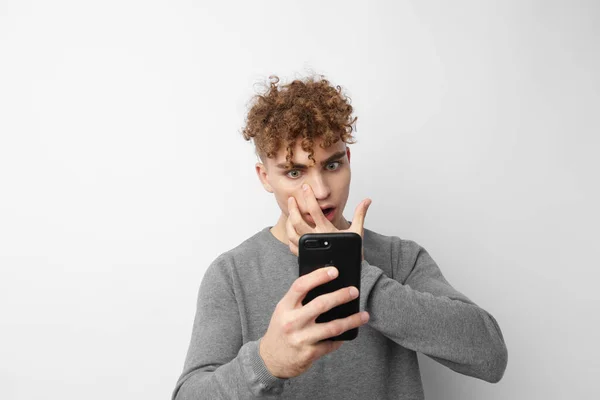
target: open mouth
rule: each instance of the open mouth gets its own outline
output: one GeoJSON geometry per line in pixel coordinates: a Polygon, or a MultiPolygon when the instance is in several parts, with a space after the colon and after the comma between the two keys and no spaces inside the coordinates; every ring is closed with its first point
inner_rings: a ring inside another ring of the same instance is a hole
{"type": "MultiPolygon", "coordinates": [[[[332,207],[330,208],[321,209],[321,210],[323,214],[329,221],[333,221],[335,217],[336,207],[332,207]]],[[[306,220],[312,223],[314,223],[314,221],[310,213],[306,213],[306,217],[305,215],[306,220]]]]}
{"type": "Polygon", "coordinates": [[[325,216],[326,216],[335,209],[333,208],[325,208],[327,209],[323,209],[322,211],[325,216]]]}

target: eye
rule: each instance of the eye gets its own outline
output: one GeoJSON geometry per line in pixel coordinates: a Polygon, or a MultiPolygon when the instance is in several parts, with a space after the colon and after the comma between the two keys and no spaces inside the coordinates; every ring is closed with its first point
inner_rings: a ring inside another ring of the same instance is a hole
{"type": "Polygon", "coordinates": [[[337,170],[342,163],[343,162],[337,161],[333,161],[335,162],[332,162],[327,165],[327,169],[330,171],[332,171],[337,170]],[[333,165],[336,167],[332,168],[328,168],[333,165]]]}
{"type": "Polygon", "coordinates": [[[296,179],[300,177],[300,171],[296,169],[292,170],[291,170],[286,173],[286,176],[290,177],[288,178],[296,179]],[[291,175],[294,173],[296,173],[296,175],[291,175]]]}

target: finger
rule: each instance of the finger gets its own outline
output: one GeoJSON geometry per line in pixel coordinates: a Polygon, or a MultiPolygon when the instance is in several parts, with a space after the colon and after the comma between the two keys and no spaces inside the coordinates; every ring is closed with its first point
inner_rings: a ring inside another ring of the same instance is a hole
{"type": "Polygon", "coordinates": [[[288,243],[291,245],[298,246],[299,241],[299,237],[300,237],[296,231],[291,220],[292,219],[288,217],[287,221],[286,222],[286,231],[288,239],[288,243]]]}
{"type": "Polygon", "coordinates": [[[305,342],[309,343],[316,342],[337,336],[351,329],[357,328],[367,323],[370,317],[367,312],[363,311],[344,318],[338,319],[324,323],[316,323],[305,330],[306,337],[305,338],[305,342]]]}
{"type": "Polygon", "coordinates": [[[291,242],[289,242],[289,247],[291,252],[296,256],[298,256],[298,246],[294,244],[291,242]]]}
{"type": "Polygon", "coordinates": [[[306,325],[311,321],[313,321],[320,315],[339,305],[347,303],[352,300],[356,299],[359,295],[358,289],[353,286],[349,287],[345,287],[336,291],[318,296],[300,309],[294,323],[299,327],[306,325]]]}
{"type": "Polygon", "coordinates": [[[306,296],[309,291],[318,286],[328,282],[336,278],[339,272],[336,267],[322,267],[308,274],[301,276],[295,280],[288,291],[284,296],[284,303],[291,308],[296,308],[306,296]]]}
{"type": "Polygon", "coordinates": [[[364,223],[368,209],[371,203],[371,199],[364,200],[356,207],[350,230],[359,234],[363,236],[364,223]]]}
{"type": "Polygon", "coordinates": [[[312,231],[312,229],[306,222],[302,217],[295,198],[290,196],[288,199],[288,218],[286,222],[286,230],[288,230],[288,236],[295,239],[295,244],[298,245],[298,240],[304,233],[308,233],[312,231]],[[289,228],[287,225],[287,222],[291,224],[289,228]]]}
{"type": "Polygon", "coordinates": [[[326,228],[332,225],[329,220],[325,217],[315,197],[311,187],[307,184],[303,184],[303,193],[307,210],[311,216],[317,228],[326,228]]]}
{"type": "Polygon", "coordinates": [[[330,353],[339,349],[343,345],[344,341],[339,341],[327,340],[322,342],[314,344],[315,351],[311,360],[314,361],[320,358],[326,354],[330,353]]]}
{"type": "Polygon", "coordinates": [[[299,240],[301,236],[296,230],[293,225],[290,219],[288,218],[286,222],[286,230],[288,238],[288,246],[289,246],[292,253],[296,256],[298,256],[299,240]]]}
{"type": "Polygon", "coordinates": [[[330,341],[333,342],[333,345],[331,346],[332,350],[330,352],[338,350],[344,343],[344,341],[330,341]]]}

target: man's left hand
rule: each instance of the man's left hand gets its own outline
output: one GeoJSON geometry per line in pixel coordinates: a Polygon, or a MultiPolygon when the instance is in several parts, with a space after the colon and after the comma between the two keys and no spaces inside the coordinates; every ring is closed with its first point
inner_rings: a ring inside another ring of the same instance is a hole
{"type": "MultiPolygon", "coordinates": [[[[371,203],[370,199],[365,199],[356,207],[352,223],[348,229],[342,230],[335,227],[325,216],[322,211],[310,186],[306,184],[307,188],[303,192],[306,205],[309,213],[315,223],[315,228],[311,227],[302,217],[295,198],[293,196],[288,198],[288,218],[286,224],[286,230],[289,242],[290,249],[294,255],[298,256],[299,238],[306,233],[353,232],[359,234],[364,240],[364,222],[367,211],[371,203]]],[[[362,259],[364,260],[364,252],[361,248],[362,259]]],[[[342,212],[340,209],[335,212],[342,212]]]]}

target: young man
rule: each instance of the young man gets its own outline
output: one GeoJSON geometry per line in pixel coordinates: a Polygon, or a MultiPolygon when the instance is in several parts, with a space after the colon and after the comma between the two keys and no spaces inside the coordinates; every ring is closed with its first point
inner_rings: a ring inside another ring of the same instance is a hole
{"type": "Polygon", "coordinates": [[[352,108],[346,98],[327,81],[310,78],[304,81],[297,80],[280,88],[275,80],[266,94],[257,96],[243,133],[246,140],[253,138],[260,161],[255,169],[264,188],[275,196],[282,215],[274,226],[267,226],[236,247],[218,256],[206,271],[200,286],[191,340],[183,370],[171,399],[416,399],[424,399],[416,351],[421,352],[457,372],[491,382],[498,382],[504,374],[507,362],[507,351],[500,328],[492,316],[450,285],[426,250],[413,241],[379,234],[364,227],[365,216],[371,201],[367,198],[356,207],[353,220],[348,222],[342,215],[348,198],[351,178],[350,162],[351,154],[347,144],[352,143],[352,108]],[[351,231],[363,236],[363,255],[360,288],[346,288],[320,296],[303,306],[302,301],[310,289],[336,278],[337,267],[323,268],[298,278],[298,240],[303,233],[351,231]],[[317,315],[357,297],[360,289],[360,312],[347,318],[324,323],[315,323],[317,315]],[[359,336],[353,341],[320,341],[359,326],[359,336]]]}

